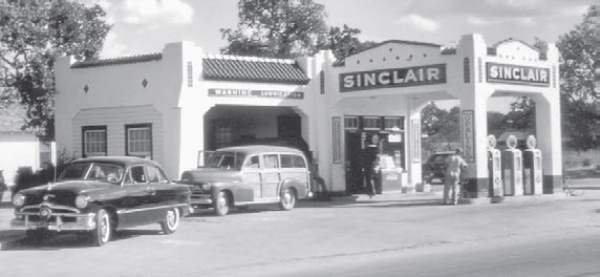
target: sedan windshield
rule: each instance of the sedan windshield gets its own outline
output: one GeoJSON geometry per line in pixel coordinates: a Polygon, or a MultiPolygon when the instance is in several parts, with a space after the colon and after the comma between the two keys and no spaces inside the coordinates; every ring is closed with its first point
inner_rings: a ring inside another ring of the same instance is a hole
{"type": "Polygon", "coordinates": [[[91,180],[102,181],[111,183],[115,184],[119,184],[123,178],[124,168],[120,164],[104,163],[81,162],[79,163],[74,163],[68,166],[60,175],[59,180],[91,180]]]}
{"type": "Polygon", "coordinates": [[[202,167],[212,168],[235,169],[240,169],[242,163],[244,159],[244,154],[237,152],[215,151],[210,151],[208,152],[203,152],[204,159],[204,163],[202,167]]]}

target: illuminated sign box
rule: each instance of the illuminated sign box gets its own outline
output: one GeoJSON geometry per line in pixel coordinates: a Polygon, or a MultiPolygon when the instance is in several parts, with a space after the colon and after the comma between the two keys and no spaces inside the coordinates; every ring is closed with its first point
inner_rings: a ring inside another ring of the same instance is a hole
{"type": "Polygon", "coordinates": [[[533,67],[494,63],[488,62],[486,65],[486,72],[487,82],[494,83],[501,83],[536,86],[549,86],[549,82],[550,72],[548,68],[533,67]]]}
{"type": "Polygon", "coordinates": [[[233,89],[220,89],[212,88],[208,90],[208,96],[217,97],[248,97],[269,98],[292,99],[304,99],[304,93],[297,91],[283,91],[261,90],[233,89]]]}
{"type": "Polygon", "coordinates": [[[385,88],[418,86],[440,84],[446,83],[446,64],[431,65],[411,67],[387,69],[368,71],[352,72],[340,74],[339,79],[340,92],[346,92],[362,90],[385,88]]]}

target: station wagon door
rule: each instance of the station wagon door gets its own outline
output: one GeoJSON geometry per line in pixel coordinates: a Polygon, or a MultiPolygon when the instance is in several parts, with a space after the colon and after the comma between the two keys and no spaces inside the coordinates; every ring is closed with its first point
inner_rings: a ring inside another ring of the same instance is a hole
{"type": "Polygon", "coordinates": [[[236,199],[236,201],[251,201],[262,198],[261,183],[261,171],[259,159],[259,155],[253,155],[248,158],[244,164],[242,168],[242,179],[244,186],[252,190],[252,199],[236,199]]]}
{"type": "Polygon", "coordinates": [[[280,174],[282,181],[294,181],[303,185],[301,188],[297,188],[299,193],[298,197],[303,198],[305,194],[308,187],[309,177],[309,173],[305,159],[301,156],[296,154],[280,154],[281,163],[280,166],[281,167],[280,174]]]}
{"type": "Polygon", "coordinates": [[[272,199],[278,197],[278,187],[281,181],[281,177],[279,171],[279,159],[278,154],[264,154],[262,157],[262,171],[261,176],[262,198],[267,199],[272,199]]]}

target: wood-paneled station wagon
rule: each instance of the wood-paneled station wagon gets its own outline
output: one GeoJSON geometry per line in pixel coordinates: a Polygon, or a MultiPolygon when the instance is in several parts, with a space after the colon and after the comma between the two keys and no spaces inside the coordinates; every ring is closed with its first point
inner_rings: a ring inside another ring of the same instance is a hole
{"type": "Polygon", "coordinates": [[[181,182],[191,185],[192,191],[191,202],[193,208],[208,208],[212,207],[217,215],[225,215],[233,208],[237,206],[246,206],[250,204],[279,203],[281,210],[291,210],[295,205],[297,199],[303,199],[311,196],[310,185],[310,174],[306,157],[301,151],[293,148],[277,146],[256,145],[221,148],[215,151],[199,152],[199,168],[182,173],[181,182]]]}
{"type": "Polygon", "coordinates": [[[13,227],[25,229],[27,236],[37,240],[49,232],[64,232],[69,231],[84,232],[90,235],[93,244],[100,246],[108,242],[116,229],[158,223],[165,234],[173,233],[179,225],[180,217],[189,214],[190,186],[171,183],[159,165],[153,161],[134,157],[96,157],[79,159],[73,162],[61,173],[58,182],[23,190],[14,195],[15,218],[10,222],[13,227]]]}

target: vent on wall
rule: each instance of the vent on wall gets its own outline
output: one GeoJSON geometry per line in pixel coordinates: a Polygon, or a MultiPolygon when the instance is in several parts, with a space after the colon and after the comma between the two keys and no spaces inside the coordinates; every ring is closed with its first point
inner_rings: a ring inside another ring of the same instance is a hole
{"type": "Polygon", "coordinates": [[[187,64],[187,86],[189,87],[193,87],[193,66],[192,62],[188,61],[187,64]]]}

